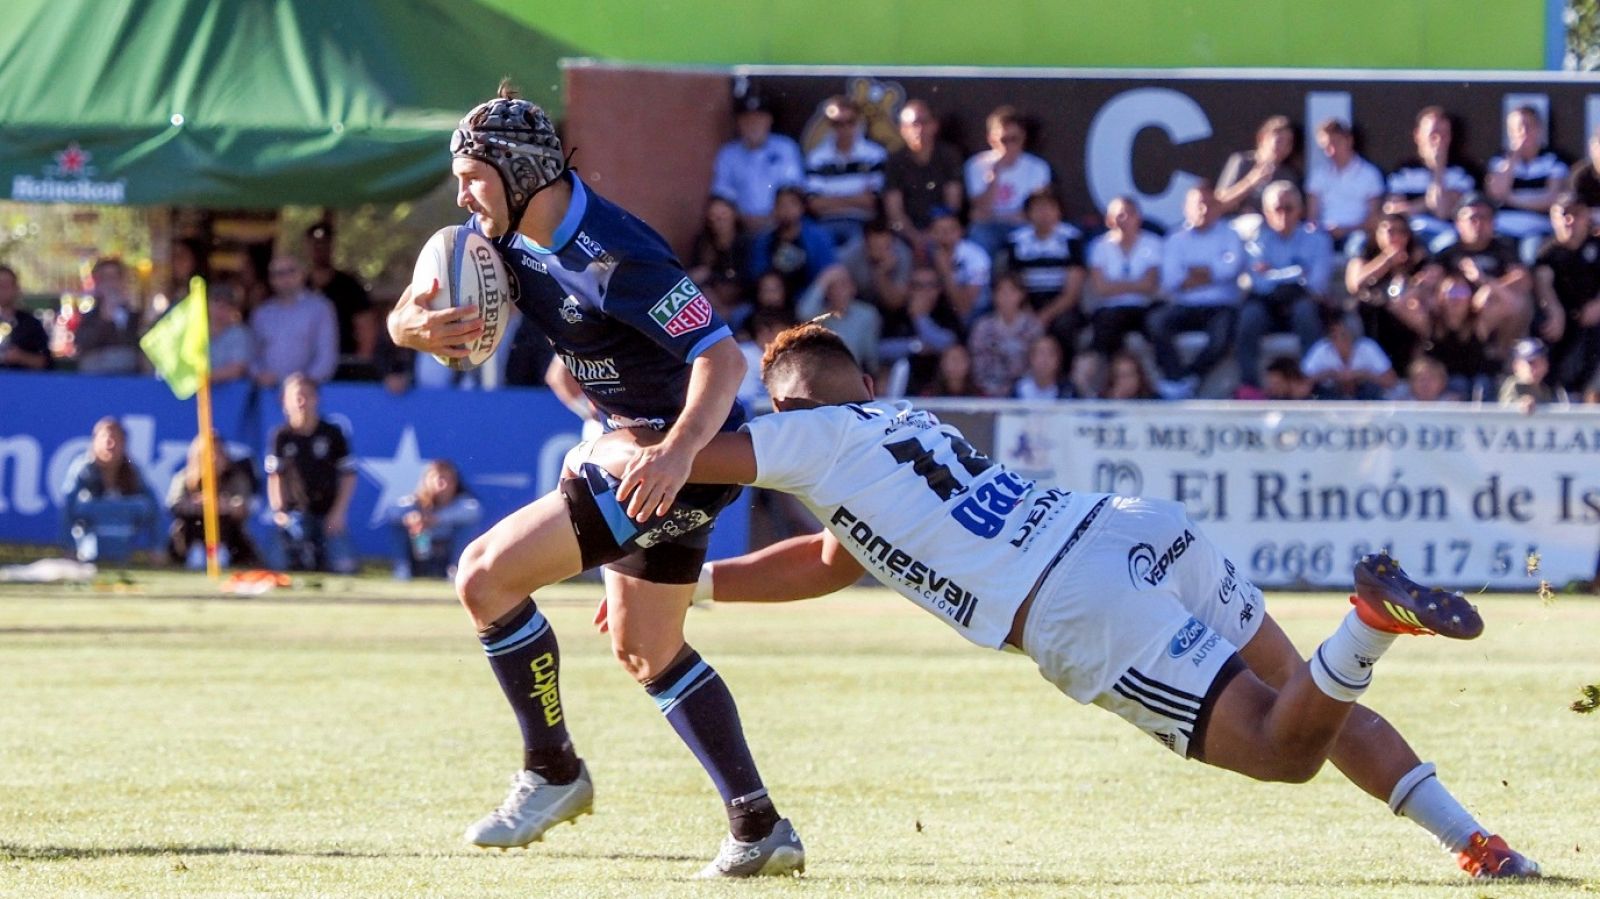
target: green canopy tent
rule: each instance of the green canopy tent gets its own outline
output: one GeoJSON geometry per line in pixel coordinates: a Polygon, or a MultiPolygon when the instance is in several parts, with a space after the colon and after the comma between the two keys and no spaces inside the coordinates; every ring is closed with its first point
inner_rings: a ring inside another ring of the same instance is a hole
{"type": "MultiPolygon", "coordinates": [[[[501,76],[547,70],[571,48],[471,0],[8,0],[0,41],[0,200],[273,209],[290,204],[341,206],[397,200],[421,194],[439,183],[447,171],[448,135],[463,112],[492,93],[501,76]]],[[[522,84],[526,97],[548,105],[558,99],[556,85],[522,84]]]]}

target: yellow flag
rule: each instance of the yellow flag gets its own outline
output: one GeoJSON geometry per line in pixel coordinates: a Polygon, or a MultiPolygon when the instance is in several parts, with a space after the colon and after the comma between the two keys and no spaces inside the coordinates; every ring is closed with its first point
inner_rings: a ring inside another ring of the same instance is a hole
{"type": "Polygon", "coordinates": [[[140,345],[161,378],[166,381],[178,399],[187,399],[198,391],[201,381],[209,377],[209,332],[206,284],[200,277],[191,279],[188,296],[152,326],[140,341],[140,345]]]}

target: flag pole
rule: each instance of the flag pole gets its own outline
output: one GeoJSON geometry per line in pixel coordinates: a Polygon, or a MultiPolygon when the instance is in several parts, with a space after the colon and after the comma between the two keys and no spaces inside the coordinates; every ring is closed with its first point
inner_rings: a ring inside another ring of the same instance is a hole
{"type": "Polygon", "coordinates": [[[202,505],[206,568],[209,577],[214,581],[221,579],[218,552],[219,532],[215,434],[212,421],[210,375],[208,370],[199,382],[197,396],[199,433],[202,441],[202,505]]]}

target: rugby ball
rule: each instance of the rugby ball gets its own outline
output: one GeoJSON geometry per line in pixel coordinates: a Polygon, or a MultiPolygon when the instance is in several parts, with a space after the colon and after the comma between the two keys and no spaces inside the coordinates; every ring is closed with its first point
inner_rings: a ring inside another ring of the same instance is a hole
{"type": "Polygon", "coordinates": [[[504,337],[511,317],[515,287],[511,282],[512,277],[499,252],[488,238],[464,226],[447,226],[429,237],[416,262],[412,283],[413,294],[426,292],[436,280],[440,288],[429,304],[434,310],[469,305],[476,306],[485,326],[478,339],[468,346],[470,355],[459,360],[435,355],[438,361],[456,370],[467,370],[481,365],[491,357],[504,337]]]}

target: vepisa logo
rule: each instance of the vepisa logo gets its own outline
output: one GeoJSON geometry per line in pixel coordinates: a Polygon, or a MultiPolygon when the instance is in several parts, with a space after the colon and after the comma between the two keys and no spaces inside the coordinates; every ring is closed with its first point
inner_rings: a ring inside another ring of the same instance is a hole
{"type": "Polygon", "coordinates": [[[1158,586],[1165,578],[1174,562],[1181,557],[1197,538],[1188,529],[1160,554],[1150,543],[1140,543],[1133,546],[1128,552],[1128,569],[1130,581],[1137,589],[1158,586]]]}

